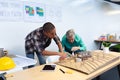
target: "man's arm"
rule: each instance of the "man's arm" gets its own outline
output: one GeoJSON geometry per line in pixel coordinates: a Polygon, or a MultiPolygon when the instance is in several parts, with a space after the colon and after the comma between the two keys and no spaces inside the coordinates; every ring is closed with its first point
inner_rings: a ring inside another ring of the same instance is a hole
{"type": "Polygon", "coordinates": [[[62,45],[60,41],[58,44],[57,44],[60,51],[60,52],[51,51],[45,50],[42,51],[43,56],[44,55],[49,55],[47,56],[54,55],[59,55],[61,60],[64,60],[62,59],[66,58],[67,55],[63,52],[62,45]]]}
{"type": "Polygon", "coordinates": [[[58,46],[60,52],[51,51],[45,50],[42,51],[42,54],[45,55],[56,55],[63,56],[61,55],[65,54],[63,50],[61,42],[58,42],[57,46],[58,46]]]}
{"type": "Polygon", "coordinates": [[[61,56],[61,52],[57,52],[53,51],[43,50],[42,53],[44,55],[50,56],[51,55],[57,55],[61,56]]]}
{"type": "Polygon", "coordinates": [[[63,49],[61,42],[59,40],[58,44],[57,44],[60,52],[64,52],[63,49]]]}
{"type": "Polygon", "coordinates": [[[53,38],[58,47],[60,52],[64,52],[62,46],[62,45],[58,36],[57,35],[53,38]]]}

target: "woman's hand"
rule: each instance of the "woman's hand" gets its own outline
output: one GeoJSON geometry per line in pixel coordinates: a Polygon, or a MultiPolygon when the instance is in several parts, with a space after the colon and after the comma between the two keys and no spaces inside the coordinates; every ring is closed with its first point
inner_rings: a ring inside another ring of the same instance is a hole
{"type": "Polygon", "coordinates": [[[75,51],[80,49],[80,47],[72,47],[71,51],[75,51]]]}

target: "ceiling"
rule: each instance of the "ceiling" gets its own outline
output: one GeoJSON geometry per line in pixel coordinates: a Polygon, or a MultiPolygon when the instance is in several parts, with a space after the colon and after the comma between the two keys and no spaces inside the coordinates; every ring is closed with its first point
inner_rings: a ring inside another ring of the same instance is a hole
{"type": "Polygon", "coordinates": [[[103,0],[106,1],[110,2],[120,5],[120,0],[103,0]]]}

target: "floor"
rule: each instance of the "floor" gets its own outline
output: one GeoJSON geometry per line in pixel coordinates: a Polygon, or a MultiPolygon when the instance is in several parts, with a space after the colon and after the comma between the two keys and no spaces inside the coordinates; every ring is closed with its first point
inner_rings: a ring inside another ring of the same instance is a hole
{"type": "Polygon", "coordinates": [[[120,80],[118,72],[118,68],[116,67],[114,68],[113,68],[110,70],[106,72],[101,75],[100,75],[99,79],[97,78],[92,79],[95,80],[120,80]]]}

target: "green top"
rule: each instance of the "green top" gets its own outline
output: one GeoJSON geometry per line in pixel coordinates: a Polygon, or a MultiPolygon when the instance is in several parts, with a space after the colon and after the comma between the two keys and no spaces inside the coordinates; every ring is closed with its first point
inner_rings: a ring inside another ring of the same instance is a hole
{"type": "Polygon", "coordinates": [[[73,52],[71,50],[73,46],[74,48],[75,46],[80,47],[80,51],[85,51],[86,49],[85,45],[82,40],[80,36],[79,38],[79,35],[75,34],[74,42],[72,43],[71,43],[67,40],[66,35],[63,36],[62,41],[62,45],[65,51],[71,53],[73,52]]]}

